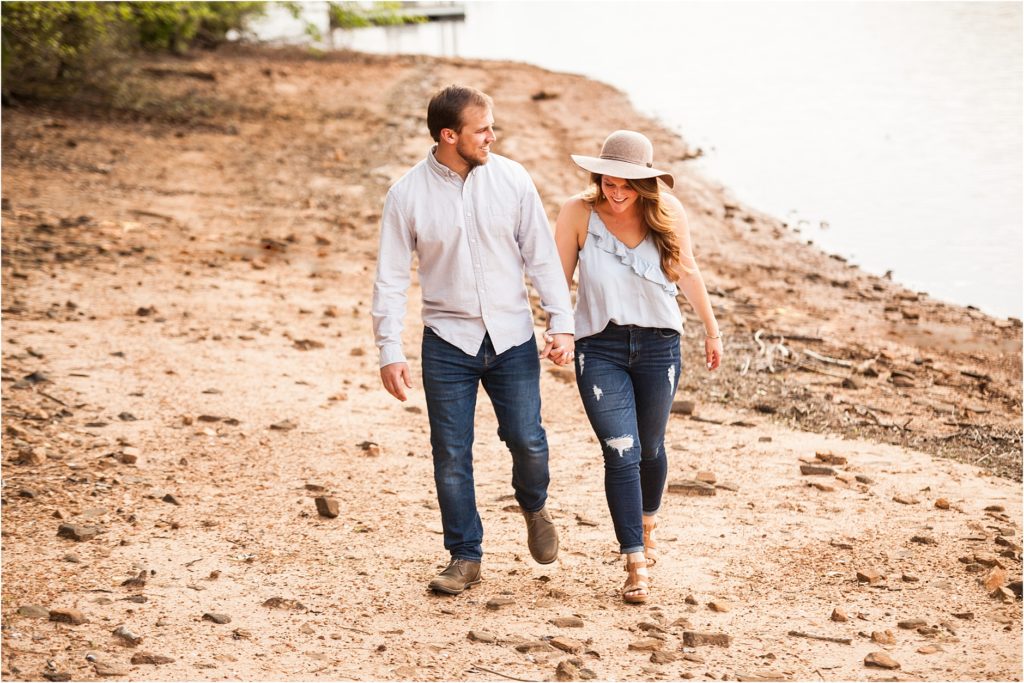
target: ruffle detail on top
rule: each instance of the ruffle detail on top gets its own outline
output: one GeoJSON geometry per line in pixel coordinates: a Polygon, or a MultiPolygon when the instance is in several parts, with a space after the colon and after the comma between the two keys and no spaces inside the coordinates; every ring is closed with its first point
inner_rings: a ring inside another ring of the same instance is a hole
{"type": "Polygon", "coordinates": [[[636,254],[635,250],[631,250],[609,231],[596,212],[592,212],[588,227],[588,233],[596,240],[595,245],[600,249],[619,258],[621,263],[631,268],[636,275],[663,288],[668,293],[674,296],[678,293],[677,285],[668,280],[659,264],[653,264],[636,254]]]}

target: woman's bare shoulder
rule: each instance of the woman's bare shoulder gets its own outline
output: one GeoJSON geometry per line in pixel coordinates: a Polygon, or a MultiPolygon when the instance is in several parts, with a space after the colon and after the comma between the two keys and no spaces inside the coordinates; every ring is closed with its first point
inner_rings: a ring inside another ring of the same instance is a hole
{"type": "Polygon", "coordinates": [[[562,206],[562,211],[570,215],[580,215],[585,213],[589,213],[592,209],[592,205],[584,199],[582,194],[578,194],[569,198],[562,206]]]}

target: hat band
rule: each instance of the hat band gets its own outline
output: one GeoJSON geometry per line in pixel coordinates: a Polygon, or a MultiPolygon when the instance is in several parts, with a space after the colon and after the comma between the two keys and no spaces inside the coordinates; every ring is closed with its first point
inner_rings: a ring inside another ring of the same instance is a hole
{"type": "MultiPolygon", "coordinates": [[[[611,160],[623,162],[628,163],[635,165],[641,165],[645,162],[639,162],[633,159],[624,157],[606,154],[603,154],[599,157],[604,160],[611,160]]],[[[653,162],[646,162],[645,166],[649,168],[653,167],[653,162]]]]}

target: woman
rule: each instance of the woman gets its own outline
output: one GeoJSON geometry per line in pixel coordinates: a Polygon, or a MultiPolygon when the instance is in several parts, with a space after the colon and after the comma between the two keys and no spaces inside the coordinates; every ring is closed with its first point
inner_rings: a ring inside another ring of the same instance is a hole
{"type": "Polygon", "coordinates": [[[621,595],[626,603],[644,603],[649,595],[648,568],[658,560],[654,533],[668,470],[664,442],[665,431],[680,372],[680,337],[683,322],[675,296],[680,289],[704,324],[707,370],[718,369],[723,355],[720,334],[703,279],[694,259],[685,211],[674,195],[659,193],[658,178],[671,188],[675,181],[670,173],[653,168],[653,148],[648,138],[634,131],[615,131],[605,140],[600,157],[572,155],[573,162],[591,173],[592,187],[569,200],[561,209],[556,226],[556,242],[569,286],[578,263],[580,270],[576,309],[576,376],[582,402],[603,450],[607,501],[628,576],[621,595]]]}

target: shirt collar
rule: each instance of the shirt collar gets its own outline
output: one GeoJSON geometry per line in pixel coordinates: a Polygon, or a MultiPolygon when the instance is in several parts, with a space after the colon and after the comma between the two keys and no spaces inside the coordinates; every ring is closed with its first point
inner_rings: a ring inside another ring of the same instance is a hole
{"type": "Polygon", "coordinates": [[[431,148],[427,155],[427,164],[432,170],[444,179],[462,182],[462,178],[456,173],[446,166],[437,160],[435,155],[438,145],[434,144],[431,148]]]}

